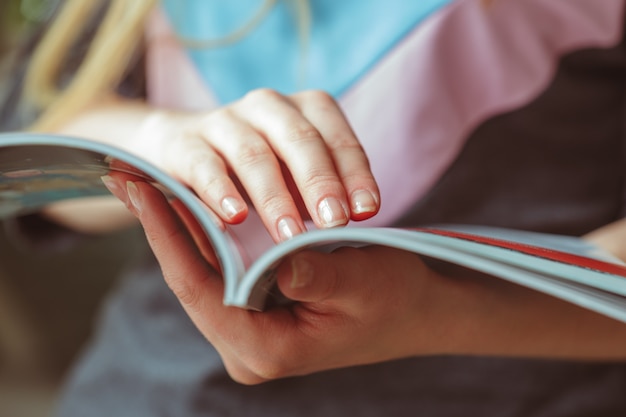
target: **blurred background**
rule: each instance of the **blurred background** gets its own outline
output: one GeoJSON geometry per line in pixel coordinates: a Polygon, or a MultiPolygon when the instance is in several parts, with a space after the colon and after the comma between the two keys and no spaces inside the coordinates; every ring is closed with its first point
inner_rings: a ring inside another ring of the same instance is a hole
{"type": "MultiPolygon", "coordinates": [[[[70,366],[88,339],[100,304],[127,261],[143,248],[141,231],[137,229],[104,236],[88,237],[72,248],[52,253],[37,251],[16,243],[6,222],[0,222],[0,417],[47,416],[53,411],[59,387],[70,366]]],[[[60,0],[0,0],[0,98],[4,97],[13,80],[10,71],[19,44],[44,23],[59,5],[60,0]]]]}

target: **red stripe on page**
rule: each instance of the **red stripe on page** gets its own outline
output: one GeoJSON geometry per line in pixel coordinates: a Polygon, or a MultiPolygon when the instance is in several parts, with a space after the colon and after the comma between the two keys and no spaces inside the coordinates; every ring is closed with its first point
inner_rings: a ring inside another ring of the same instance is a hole
{"type": "Polygon", "coordinates": [[[579,267],[619,276],[626,278],[626,267],[621,265],[592,258],[560,251],[526,244],[498,239],[490,237],[470,234],[448,230],[424,228],[418,228],[417,231],[455,238],[507,249],[538,257],[579,267]]]}

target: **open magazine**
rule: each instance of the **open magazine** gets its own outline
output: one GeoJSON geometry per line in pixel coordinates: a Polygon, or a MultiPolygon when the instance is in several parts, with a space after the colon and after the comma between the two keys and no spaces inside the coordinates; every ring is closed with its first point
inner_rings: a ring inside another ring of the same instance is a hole
{"type": "Polygon", "coordinates": [[[310,231],[272,247],[246,268],[244,258],[227,232],[217,225],[206,207],[190,190],[155,166],[120,149],[99,143],[70,137],[21,133],[0,134],[0,218],[12,217],[33,212],[52,202],[66,199],[108,195],[108,191],[101,180],[101,176],[117,171],[151,183],[165,193],[171,201],[181,201],[201,226],[216,255],[225,283],[224,304],[258,310],[264,309],[275,284],[273,269],[286,255],[305,248],[328,251],[343,245],[385,245],[421,254],[426,257],[451,263],[504,279],[548,294],[617,319],[626,322],[626,265],[583,240],[573,237],[542,234],[523,231],[464,225],[440,225],[409,229],[353,227],[310,231]]]}

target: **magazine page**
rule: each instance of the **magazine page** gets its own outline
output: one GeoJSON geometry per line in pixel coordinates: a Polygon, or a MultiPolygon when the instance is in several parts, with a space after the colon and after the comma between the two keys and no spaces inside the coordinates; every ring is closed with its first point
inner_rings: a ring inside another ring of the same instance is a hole
{"type": "Polygon", "coordinates": [[[479,225],[470,225],[448,224],[446,225],[437,225],[429,226],[428,229],[437,229],[460,233],[465,233],[492,238],[506,242],[513,242],[520,244],[539,247],[581,256],[589,258],[601,260],[611,263],[626,265],[624,262],[593,244],[578,237],[520,230],[496,227],[490,227],[479,225]]]}
{"type": "MultiPolygon", "coordinates": [[[[619,268],[616,275],[605,271],[601,272],[576,264],[564,264],[558,260],[542,258],[533,253],[517,252],[516,248],[493,246],[494,241],[487,244],[471,240],[472,236],[465,229],[462,238],[438,233],[449,229],[426,228],[417,230],[386,228],[345,228],[313,231],[295,237],[274,247],[263,255],[250,267],[238,288],[239,292],[227,300],[228,304],[239,306],[253,305],[261,309],[263,296],[271,293],[274,282],[273,270],[284,257],[303,249],[329,251],[339,246],[384,245],[410,251],[472,269],[528,287],[626,322],[626,274],[626,269],[620,264],[609,263],[596,258],[585,258],[599,262],[602,266],[613,265],[619,268]]],[[[523,243],[525,247],[546,249],[523,243]]],[[[568,252],[559,253],[570,256],[568,252]]]]}
{"type": "Polygon", "coordinates": [[[206,207],[191,191],[156,167],[122,150],[96,142],[60,136],[18,133],[0,134],[0,218],[19,215],[35,211],[42,206],[63,199],[109,195],[100,176],[121,174],[150,183],[161,190],[173,201],[181,201],[200,224],[217,256],[225,281],[224,304],[262,310],[275,286],[274,266],[286,255],[305,248],[329,251],[339,246],[384,245],[410,251],[484,272],[555,296],[619,319],[626,319],[626,266],[579,239],[568,237],[472,226],[441,226],[411,230],[388,228],[347,228],[311,231],[275,246],[263,255],[245,272],[244,263],[232,240],[213,221],[206,207]]]}
{"type": "Polygon", "coordinates": [[[243,274],[243,264],[230,239],[215,223],[204,205],[193,192],[165,173],[147,162],[120,149],[97,142],[63,136],[22,133],[0,133],[0,219],[35,212],[42,206],[58,201],[68,199],[110,195],[100,177],[117,172],[132,176],[135,180],[148,182],[162,191],[171,199],[179,199],[194,216],[206,234],[216,254],[226,281],[236,283],[239,276],[243,274]]]}
{"type": "Polygon", "coordinates": [[[601,253],[598,248],[577,238],[520,231],[499,229],[483,227],[473,230],[463,226],[453,226],[442,228],[425,228],[423,239],[437,244],[444,245],[457,251],[469,253],[505,264],[513,265],[523,269],[557,277],[621,295],[626,297],[626,267],[623,263],[607,254],[601,253]],[[556,241],[567,245],[555,246],[556,241]],[[519,236],[523,236],[522,240],[514,240],[519,236]]]}
{"type": "Polygon", "coordinates": [[[100,196],[109,194],[99,177],[108,173],[108,165],[103,159],[107,156],[86,150],[55,147],[21,146],[19,147],[4,148],[0,150],[0,217],[7,217],[32,212],[45,205],[58,200],[82,197],[100,196]]]}

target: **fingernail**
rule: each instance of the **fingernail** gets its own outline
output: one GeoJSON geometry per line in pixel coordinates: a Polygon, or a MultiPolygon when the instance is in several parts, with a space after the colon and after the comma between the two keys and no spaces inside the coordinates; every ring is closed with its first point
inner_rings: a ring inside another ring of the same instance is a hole
{"type": "Polygon", "coordinates": [[[117,194],[120,190],[117,184],[111,176],[106,175],[100,177],[103,183],[109,191],[115,195],[117,195],[117,194]]]}
{"type": "Polygon", "coordinates": [[[284,217],[279,220],[277,224],[277,228],[279,233],[280,240],[283,241],[288,240],[292,238],[296,235],[302,233],[302,230],[298,224],[293,218],[289,217],[284,217]]]}
{"type": "Polygon", "coordinates": [[[131,181],[126,182],[127,191],[130,202],[137,212],[141,213],[142,209],[140,193],[138,188],[135,183],[131,181]]]}
{"type": "Polygon", "coordinates": [[[120,187],[117,182],[110,176],[106,175],[101,177],[101,179],[106,188],[116,197],[126,204],[127,204],[127,193],[122,189],[120,187]]]}
{"type": "Polygon", "coordinates": [[[377,209],[377,200],[371,192],[364,190],[358,190],[353,192],[351,196],[352,208],[352,212],[356,214],[375,212],[377,209]]]}
{"type": "Polygon", "coordinates": [[[307,261],[299,257],[295,257],[291,259],[292,274],[292,278],[289,286],[293,289],[302,288],[308,286],[313,280],[314,275],[312,265],[307,261]]]}
{"type": "Polygon", "coordinates": [[[232,197],[225,197],[221,203],[221,208],[224,214],[230,219],[234,218],[245,210],[245,206],[243,204],[239,199],[232,197]]]}
{"type": "Polygon", "coordinates": [[[330,197],[321,201],[318,206],[318,215],[324,227],[329,228],[346,224],[348,220],[348,216],[341,203],[335,198],[330,197]]]}

